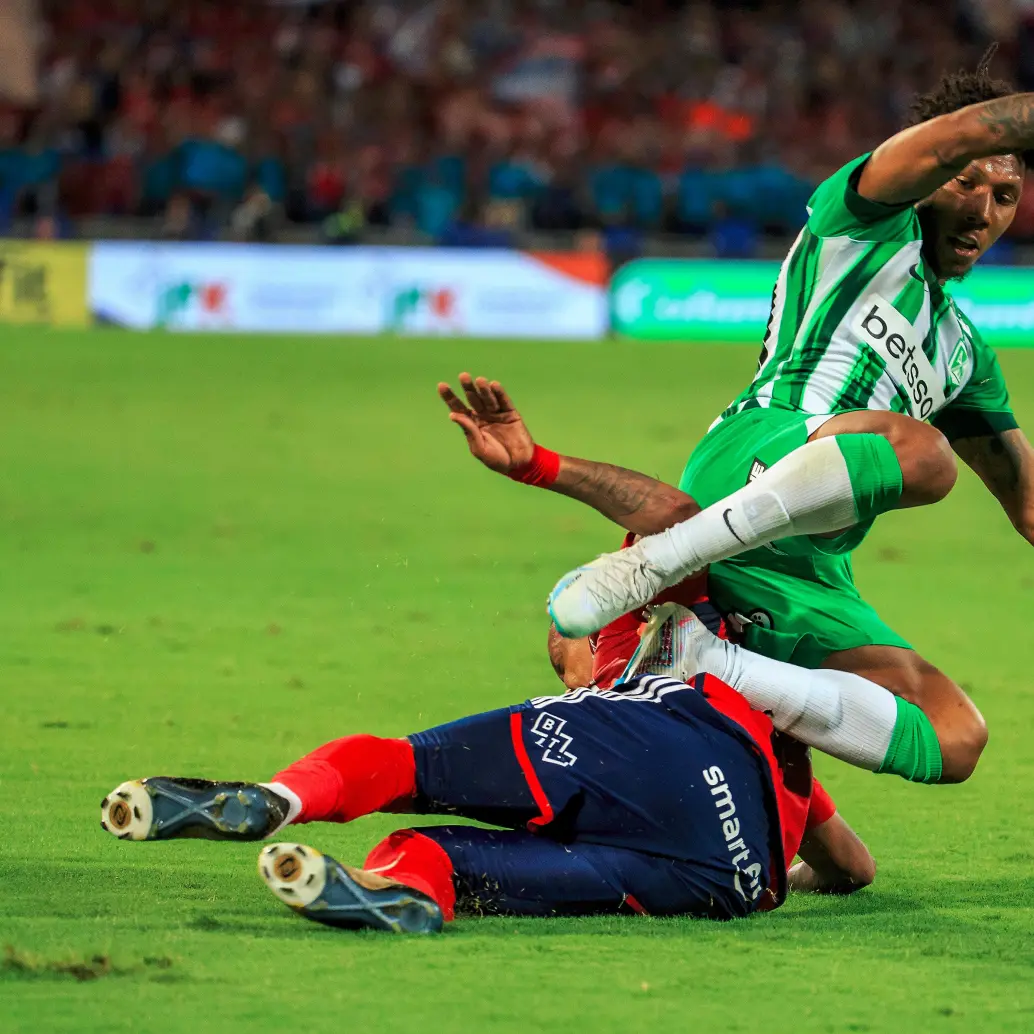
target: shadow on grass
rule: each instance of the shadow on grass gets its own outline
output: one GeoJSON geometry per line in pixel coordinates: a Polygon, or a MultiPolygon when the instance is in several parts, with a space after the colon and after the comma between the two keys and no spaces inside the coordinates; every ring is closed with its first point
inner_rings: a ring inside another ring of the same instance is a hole
{"type": "MultiPolygon", "coordinates": [[[[778,912],[724,924],[679,917],[610,916],[537,918],[463,917],[446,931],[446,943],[472,946],[484,938],[549,942],[572,937],[612,937],[719,942],[738,941],[770,944],[794,941],[798,936],[841,938],[855,931],[869,937],[877,926],[885,939],[901,942],[927,936],[944,954],[959,952],[958,938],[963,931],[978,954],[994,950],[990,938],[1030,921],[1026,902],[1034,900],[1034,877],[1017,874],[990,880],[956,877],[910,885],[906,892],[874,887],[847,898],[793,896],[778,912]]],[[[11,904],[7,917],[38,917],[41,907],[50,919],[130,920],[135,928],[156,931],[176,929],[194,934],[297,942],[317,938],[393,940],[372,932],[343,932],[298,918],[270,898],[252,878],[233,873],[237,859],[224,856],[222,869],[210,868],[200,877],[196,863],[180,857],[167,866],[141,857],[128,864],[88,863],[93,909],[70,913],[63,895],[51,890],[64,884],[48,877],[83,871],[83,862],[61,859],[36,867],[36,879],[11,904]],[[123,908],[127,899],[138,903],[131,916],[123,908]]],[[[16,952],[0,964],[0,976],[67,976],[85,980],[125,974],[103,956],[62,963],[37,960],[16,952]]]]}
{"type": "Polygon", "coordinates": [[[249,913],[224,911],[219,913],[199,913],[182,924],[184,929],[195,932],[236,936],[244,936],[261,939],[279,939],[301,940],[317,936],[342,936],[342,931],[300,918],[285,911],[280,915],[275,910],[261,914],[256,910],[249,913]]]}

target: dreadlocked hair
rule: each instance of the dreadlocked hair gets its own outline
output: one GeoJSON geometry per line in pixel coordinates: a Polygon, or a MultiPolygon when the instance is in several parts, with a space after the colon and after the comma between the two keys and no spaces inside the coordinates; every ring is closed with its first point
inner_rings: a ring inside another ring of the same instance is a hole
{"type": "MultiPolygon", "coordinates": [[[[906,128],[917,125],[942,115],[949,114],[967,106],[1006,97],[1016,92],[1015,87],[1006,80],[993,78],[990,73],[990,65],[999,45],[993,42],[984,53],[974,71],[964,70],[944,75],[931,91],[916,96],[911,105],[906,128]]],[[[1027,168],[1033,168],[1034,150],[1019,153],[1027,168]]]]}

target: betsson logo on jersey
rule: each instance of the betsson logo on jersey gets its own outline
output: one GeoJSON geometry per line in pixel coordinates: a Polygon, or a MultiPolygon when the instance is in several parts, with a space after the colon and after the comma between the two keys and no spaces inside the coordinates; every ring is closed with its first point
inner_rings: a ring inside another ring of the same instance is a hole
{"type": "Polygon", "coordinates": [[[915,327],[880,294],[873,293],[864,298],[857,307],[852,329],[867,344],[883,358],[889,375],[908,392],[913,403],[915,415],[924,419],[943,406],[946,400],[938,376],[917,339],[915,327]]]}

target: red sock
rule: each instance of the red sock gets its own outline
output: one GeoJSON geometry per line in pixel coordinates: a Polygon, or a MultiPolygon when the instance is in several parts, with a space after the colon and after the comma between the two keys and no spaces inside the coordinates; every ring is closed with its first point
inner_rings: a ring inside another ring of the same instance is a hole
{"type": "Polygon", "coordinates": [[[411,829],[395,832],[375,846],[362,867],[425,894],[438,904],[446,921],[453,921],[456,896],[453,880],[454,869],[448,854],[436,841],[411,829]]]}
{"type": "Polygon", "coordinates": [[[302,810],[295,822],[331,821],[348,822],[367,814],[390,809],[392,803],[416,796],[415,760],[412,746],[407,740],[382,738],[369,735],[354,735],[332,741],[300,759],[275,776],[273,781],[284,784],[298,796],[302,803],[302,810]]]}

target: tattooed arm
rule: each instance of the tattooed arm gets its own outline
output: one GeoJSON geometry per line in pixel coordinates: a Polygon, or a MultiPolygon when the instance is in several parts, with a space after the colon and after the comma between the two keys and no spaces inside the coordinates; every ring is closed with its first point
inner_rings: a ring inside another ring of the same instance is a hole
{"type": "Polygon", "coordinates": [[[920,200],[958,175],[971,161],[993,155],[1016,153],[1034,149],[1034,94],[1022,93],[968,106],[903,130],[883,143],[876,149],[863,169],[858,184],[858,192],[866,198],[890,204],[899,204],[920,200]]]}
{"type": "Polygon", "coordinates": [[[669,485],[638,472],[604,463],[561,455],[558,475],[550,490],[585,503],[625,529],[640,535],[655,534],[694,515],[702,509],[690,496],[669,485]]]}
{"type": "Polygon", "coordinates": [[[1034,448],[1021,430],[1013,428],[996,435],[959,439],[953,442],[954,450],[977,474],[1000,503],[1017,531],[1034,546],[1034,448]]]}
{"type": "MultiPolygon", "coordinates": [[[[555,478],[543,487],[587,504],[628,531],[642,535],[659,532],[699,512],[700,508],[690,496],[669,485],[641,473],[617,466],[561,455],[555,478]]],[[[450,419],[463,430],[471,454],[490,469],[506,475],[532,462],[535,444],[521,416],[499,383],[464,373],[459,377],[469,407],[444,383],[438,384],[438,393],[450,410],[450,419]]]]}

